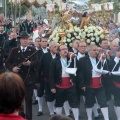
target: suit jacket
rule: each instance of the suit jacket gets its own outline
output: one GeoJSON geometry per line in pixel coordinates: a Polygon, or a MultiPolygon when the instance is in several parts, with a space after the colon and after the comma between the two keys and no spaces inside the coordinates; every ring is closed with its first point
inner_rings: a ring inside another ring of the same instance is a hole
{"type": "MultiPolygon", "coordinates": [[[[41,47],[38,53],[38,59],[40,60],[42,55],[44,54],[42,50],[42,49],[41,47]]],[[[46,50],[49,52],[49,49],[46,50]]]]}
{"type": "MultiPolygon", "coordinates": [[[[91,85],[92,75],[92,68],[93,70],[92,64],[90,60],[89,55],[86,56],[79,59],[79,63],[77,64],[78,66],[78,71],[77,76],[79,79],[80,80],[79,85],[80,88],[90,86],[91,85]]],[[[98,66],[96,67],[100,68],[102,63],[100,62],[98,66]]],[[[96,60],[97,61],[98,61],[97,57],[96,60]]]]}
{"type": "Polygon", "coordinates": [[[1,33],[0,34],[0,47],[4,47],[3,46],[4,41],[7,39],[7,33],[5,32],[1,33]]]}
{"type": "MultiPolygon", "coordinates": [[[[113,58],[111,58],[109,64],[110,71],[112,71],[113,68],[115,69],[113,71],[118,71],[118,70],[120,66],[120,60],[118,63],[115,68],[114,67],[116,63],[115,62],[113,58]]],[[[119,75],[115,75],[111,74],[111,79],[115,81],[116,82],[120,83],[120,76],[119,75]]]]}
{"type": "MultiPolygon", "coordinates": [[[[40,62],[38,68],[38,82],[40,80],[41,76],[41,72],[43,72],[43,76],[48,78],[49,77],[50,65],[51,62],[53,58],[52,57],[51,53],[49,52],[44,54],[43,54],[40,60],[40,62]]],[[[56,53],[56,58],[58,56],[56,53]]]]}
{"type": "MultiPolygon", "coordinates": [[[[21,63],[32,54],[37,51],[35,49],[35,48],[28,46],[24,54],[22,52],[20,47],[13,48],[10,53],[7,60],[6,61],[6,68],[11,71],[12,71],[13,67],[17,66],[21,63]]],[[[26,66],[22,65],[18,74],[22,77],[26,85],[28,85],[35,84],[36,82],[37,73],[35,68],[37,67],[38,63],[38,57],[36,54],[30,59],[31,63],[30,66],[26,66]]]]}
{"type": "MultiPolygon", "coordinates": [[[[55,88],[55,84],[61,84],[62,76],[62,67],[60,59],[60,56],[57,57],[51,61],[49,75],[50,85],[51,89],[55,88]]],[[[75,75],[70,75],[70,77],[72,81],[72,83],[75,83],[76,77],[75,75]]],[[[72,68],[74,67],[74,62],[72,59],[72,62],[69,67],[72,68]]],[[[69,60],[69,58],[67,58],[67,63],[69,60]]]]}
{"type": "Polygon", "coordinates": [[[5,41],[3,47],[6,53],[9,54],[9,52],[10,52],[12,48],[17,47],[19,42],[17,41],[16,41],[15,37],[14,39],[8,40],[5,41]]]}

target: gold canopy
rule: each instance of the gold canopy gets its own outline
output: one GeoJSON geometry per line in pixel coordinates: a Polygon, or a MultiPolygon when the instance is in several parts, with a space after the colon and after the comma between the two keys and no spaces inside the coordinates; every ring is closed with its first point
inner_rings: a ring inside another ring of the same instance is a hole
{"type": "Polygon", "coordinates": [[[55,4],[59,6],[61,2],[65,1],[63,0],[9,0],[9,2],[11,2],[15,4],[15,3],[20,4],[20,1],[22,5],[23,4],[27,6],[27,7],[31,7],[33,4],[35,7],[39,7],[47,5],[45,4],[50,4],[54,2],[55,4]]]}

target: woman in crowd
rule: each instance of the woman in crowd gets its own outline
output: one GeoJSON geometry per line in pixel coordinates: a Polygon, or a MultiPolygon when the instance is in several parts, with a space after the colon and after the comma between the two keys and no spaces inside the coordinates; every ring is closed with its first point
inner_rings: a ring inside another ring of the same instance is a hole
{"type": "Polygon", "coordinates": [[[25,120],[20,116],[18,115],[21,108],[22,104],[25,94],[25,89],[23,81],[21,78],[21,77],[14,73],[4,72],[6,73],[1,74],[0,77],[0,120],[25,120]]]}

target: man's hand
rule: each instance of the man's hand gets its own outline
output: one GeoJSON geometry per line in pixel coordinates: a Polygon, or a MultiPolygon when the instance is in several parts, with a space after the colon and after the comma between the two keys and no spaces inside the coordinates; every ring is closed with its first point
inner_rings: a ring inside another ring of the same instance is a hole
{"type": "Polygon", "coordinates": [[[51,89],[52,94],[53,93],[56,93],[56,89],[51,89]]]}
{"type": "Polygon", "coordinates": [[[23,62],[23,65],[26,66],[30,66],[31,62],[28,60],[27,62],[23,62]]]}
{"type": "Polygon", "coordinates": [[[82,87],[81,89],[85,92],[86,91],[86,87],[82,87]]]}
{"type": "Polygon", "coordinates": [[[18,73],[20,69],[20,68],[16,66],[17,67],[15,67],[11,70],[16,73],[18,73]]]}

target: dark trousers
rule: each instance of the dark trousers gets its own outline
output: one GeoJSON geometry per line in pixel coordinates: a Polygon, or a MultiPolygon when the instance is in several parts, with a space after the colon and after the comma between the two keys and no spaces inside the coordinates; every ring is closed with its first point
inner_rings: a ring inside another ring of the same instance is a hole
{"type": "Polygon", "coordinates": [[[46,101],[51,102],[55,100],[55,94],[51,92],[50,85],[49,83],[45,82],[45,95],[46,101]]]}
{"type": "Polygon", "coordinates": [[[42,97],[44,95],[45,87],[45,83],[44,78],[41,78],[40,82],[40,86],[37,90],[37,95],[38,97],[42,97]]]}
{"type": "Polygon", "coordinates": [[[101,78],[103,82],[103,84],[105,91],[107,101],[109,101],[111,99],[111,95],[113,91],[113,87],[112,84],[113,84],[111,79],[110,76],[107,75],[105,76],[105,75],[101,77],[103,78],[101,78]]]}
{"type": "Polygon", "coordinates": [[[116,87],[113,83],[113,94],[114,98],[115,106],[120,107],[120,88],[116,87]]]}
{"type": "Polygon", "coordinates": [[[87,86],[85,93],[86,103],[86,107],[88,108],[92,108],[94,106],[95,100],[95,96],[97,100],[99,105],[100,105],[101,108],[107,107],[107,102],[104,88],[103,87],[99,88],[88,88],[87,86]]]}
{"type": "Polygon", "coordinates": [[[26,115],[26,119],[31,120],[32,120],[32,99],[33,93],[34,85],[26,85],[25,88],[26,88],[25,101],[26,115]]]}
{"type": "Polygon", "coordinates": [[[72,108],[78,108],[78,100],[77,95],[76,88],[77,87],[73,86],[72,87],[64,89],[65,88],[56,88],[56,96],[55,94],[56,98],[56,101],[55,106],[58,107],[62,107],[65,101],[68,100],[69,103],[72,108]]]}

